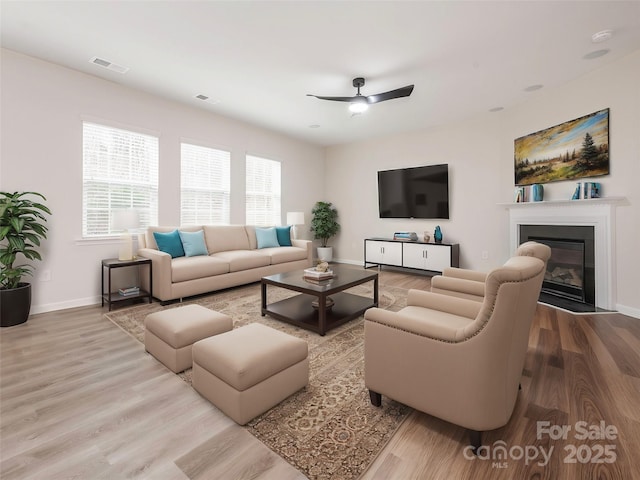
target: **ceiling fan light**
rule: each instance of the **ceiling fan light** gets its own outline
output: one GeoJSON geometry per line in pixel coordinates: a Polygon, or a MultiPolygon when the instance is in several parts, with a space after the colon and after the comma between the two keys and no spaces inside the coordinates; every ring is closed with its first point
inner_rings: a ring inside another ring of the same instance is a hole
{"type": "Polygon", "coordinates": [[[362,113],[366,111],[369,107],[366,101],[364,102],[354,102],[350,103],[349,108],[350,112],[355,113],[362,113]]]}

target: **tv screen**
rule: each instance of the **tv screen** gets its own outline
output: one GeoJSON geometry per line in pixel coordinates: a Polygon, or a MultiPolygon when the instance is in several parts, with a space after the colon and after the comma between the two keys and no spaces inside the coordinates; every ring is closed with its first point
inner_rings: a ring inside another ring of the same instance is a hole
{"type": "Polygon", "coordinates": [[[449,219],[448,170],[448,164],[435,165],[380,171],[378,173],[378,184],[379,212],[380,218],[412,218],[433,219],[440,218],[449,219]]]}

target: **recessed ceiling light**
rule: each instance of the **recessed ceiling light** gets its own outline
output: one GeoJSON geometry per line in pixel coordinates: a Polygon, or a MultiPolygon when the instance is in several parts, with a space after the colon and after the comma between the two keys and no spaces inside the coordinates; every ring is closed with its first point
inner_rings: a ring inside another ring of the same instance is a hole
{"type": "Polygon", "coordinates": [[[495,107],[488,110],[491,112],[498,112],[504,110],[504,107],[495,107]]]}
{"type": "Polygon", "coordinates": [[[591,38],[593,43],[599,43],[604,42],[608,40],[612,37],[613,33],[612,30],[604,30],[593,34],[591,38]]]}
{"type": "Polygon", "coordinates": [[[588,59],[586,60],[594,59],[598,58],[607,54],[611,50],[607,49],[603,49],[601,50],[597,50],[589,53],[583,56],[583,59],[588,59]]]}
{"type": "Polygon", "coordinates": [[[541,84],[534,84],[536,85],[532,85],[525,88],[524,91],[529,92],[531,92],[539,90],[543,88],[543,85],[541,84]]]}
{"type": "Polygon", "coordinates": [[[320,128],[320,125],[318,124],[313,124],[309,125],[309,128],[316,129],[316,128],[320,128]]]}

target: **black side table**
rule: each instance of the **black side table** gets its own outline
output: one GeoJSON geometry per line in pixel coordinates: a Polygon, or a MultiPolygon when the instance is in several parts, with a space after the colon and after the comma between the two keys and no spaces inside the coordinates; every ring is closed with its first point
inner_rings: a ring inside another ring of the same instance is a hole
{"type": "Polygon", "coordinates": [[[131,260],[120,260],[116,258],[102,260],[101,285],[102,307],[107,302],[109,311],[111,311],[113,303],[140,298],[148,298],[149,303],[152,303],[152,287],[153,283],[152,276],[152,264],[151,259],[141,257],[137,257],[131,260]],[[141,290],[137,294],[129,295],[121,295],[118,291],[112,292],[111,272],[113,268],[134,267],[144,266],[142,265],[148,265],[149,291],[141,290]],[[108,280],[107,290],[105,292],[104,271],[106,267],[108,280]]]}

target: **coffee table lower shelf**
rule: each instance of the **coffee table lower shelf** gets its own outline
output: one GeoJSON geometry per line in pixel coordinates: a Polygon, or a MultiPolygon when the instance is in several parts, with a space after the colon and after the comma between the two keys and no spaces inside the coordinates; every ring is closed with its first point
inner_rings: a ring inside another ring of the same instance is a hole
{"type": "Polygon", "coordinates": [[[362,314],[369,308],[377,306],[372,299],[343,292],[338,292],[329,296],[334,301],[334,305],[326,312],[326,327],[322,329],[320,323],[318,310],[311,305],[313,301],[318,300],[318,296],[303,294],[298,295],[268,305],[262,309],[262,316],[269,315],[274,318],[315,332],[324,335],[327,331],[356,318],[362,314]]]}

